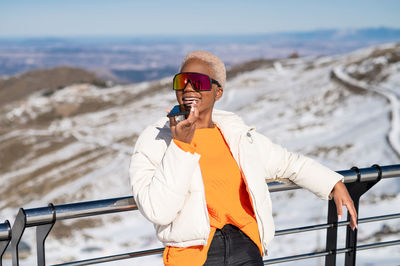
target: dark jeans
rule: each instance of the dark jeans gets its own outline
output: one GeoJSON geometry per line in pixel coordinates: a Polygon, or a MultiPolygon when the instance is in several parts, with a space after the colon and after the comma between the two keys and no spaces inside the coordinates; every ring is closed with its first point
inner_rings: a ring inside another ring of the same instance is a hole
{"type": "Polygon", "coordinates": [[[260,266],[264,265],[260,252],[256,244],[245,234],[235,226],[228,224],[221,229],[217,229],[212,241],[207,255],[207,259],[204,265],[209,266],[260,266]]]}

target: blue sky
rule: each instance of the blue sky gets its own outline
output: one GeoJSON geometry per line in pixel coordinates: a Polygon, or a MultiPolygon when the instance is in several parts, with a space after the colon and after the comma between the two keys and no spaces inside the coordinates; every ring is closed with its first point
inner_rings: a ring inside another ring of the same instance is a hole
{"type": "Polygon", "coordinates": [[[184,34],[243,34],[266,33],[286,31],[305,31],[317,29],[345,29],[383,26],[396,28],[400,28],[400,1],[394,0],[359,0],[355,1],[347,0],[326,1],[318,0],[291,1],[287,0],[274,1],[250,0],[246,1],[224,0],[183,1],[175,0],[164,1],[158,0],[139,1],[131,0],[67,0],[63,1],[47,0],[1,0],[0,5],[0,37],[15,36],[99,36],[110,35],[123,36],[184,34]]]}

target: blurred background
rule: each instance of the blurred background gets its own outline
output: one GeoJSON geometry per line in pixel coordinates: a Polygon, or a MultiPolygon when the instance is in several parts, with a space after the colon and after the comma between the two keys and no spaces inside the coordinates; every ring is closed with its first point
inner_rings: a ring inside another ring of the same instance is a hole
{"type": "MultiPolygon", "coordinates": [[[[171,81],[185,55],[193,50],[207,50],[219,56],[226,63],[228,80],[223,97],[215,107],[235,112],[269,138],[292,151],[303,153],[335,170],[400,163],[400,3],[396,1],[342,1],[326,2],[309,0],[301,1],[140,1],[76,1],[5,1],[0,2],[0,222],[13,221],[19,207],[30,208],[45,206],[49,203],[59,204],[131,195],[128,172],[131,153],[137,137],[145,127],[165,115],[165,110],[176,104],[171,81]]],[[[153,228],[137,211],[57,222],[46,243],[46,257],[49,264],[160,247],[153,228]]],[[[307,191],[297,191],[273,193],[272,197],[276,227],[280,229],[326,222],[327,204],[307,191]]],[[[383,180],[364,196],[360,204],[360,217],[400,212],[400,183],[398,179],[383,180]]],[[[325,231],[276,238],[271,244],[269,258],[321,250],[325,245],[325,231]]],[[[359,226],[359,244],[396,239],[400,232],[400,222],[389,221],[359,226]]],[[[357,265],[397,265],[400,260],[400,247],[395,246],[357,254],[357,265]]],[[[35,265],[34,231],[27,229],[21,244],[21,265],[35,265]]],[[[156,255],[141,259],[122,261],[117,265],[162,265],[162,256],[156,255]]],[[[312,259],[283,265],[323,265],[323,259],[312,259]]],[[[339,240],[343,242],[345,233],[339,229],[339,240]]],[[[5,265],[12,265],[7,251],[5,265]]]]}

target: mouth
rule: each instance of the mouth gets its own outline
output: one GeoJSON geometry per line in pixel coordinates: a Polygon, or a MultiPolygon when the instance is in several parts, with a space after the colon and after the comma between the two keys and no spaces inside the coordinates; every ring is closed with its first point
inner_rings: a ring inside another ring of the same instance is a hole
{"type": "Polygon", "coordinates": [[[191,106],[195,104],[199,104],[198,103],[200,100],[200,98],[194,97],[183,97],[182,100],[184,105],[189,106],[191,106]]]}

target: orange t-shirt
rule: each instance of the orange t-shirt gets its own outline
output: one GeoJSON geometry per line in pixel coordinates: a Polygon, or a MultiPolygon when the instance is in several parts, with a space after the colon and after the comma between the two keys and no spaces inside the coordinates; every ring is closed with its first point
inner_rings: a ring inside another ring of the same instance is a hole
{"type": "Polygon", "coordinates": [[[230,224],[234,225],[244,232],[258,247],[261,255],[263,253],[258,228],[251,201],[244,178],[242,178],[241,171],[221,133],[215,125],[214,128],[209,128],[197,129],[192,140],[191,145],[174,139],[175,143],[185,151],[193,153],[195,152],[201,155],[199,162],[205,188],[205,194],[211,229],[207,245],[200,245],[181,248],[177,247],[167,246],[164,251],[163,258],[165,265],[203,265],[207,258],[207,253],[211,242],[217,228],[220,229],[226,224],[230,224]]]}

